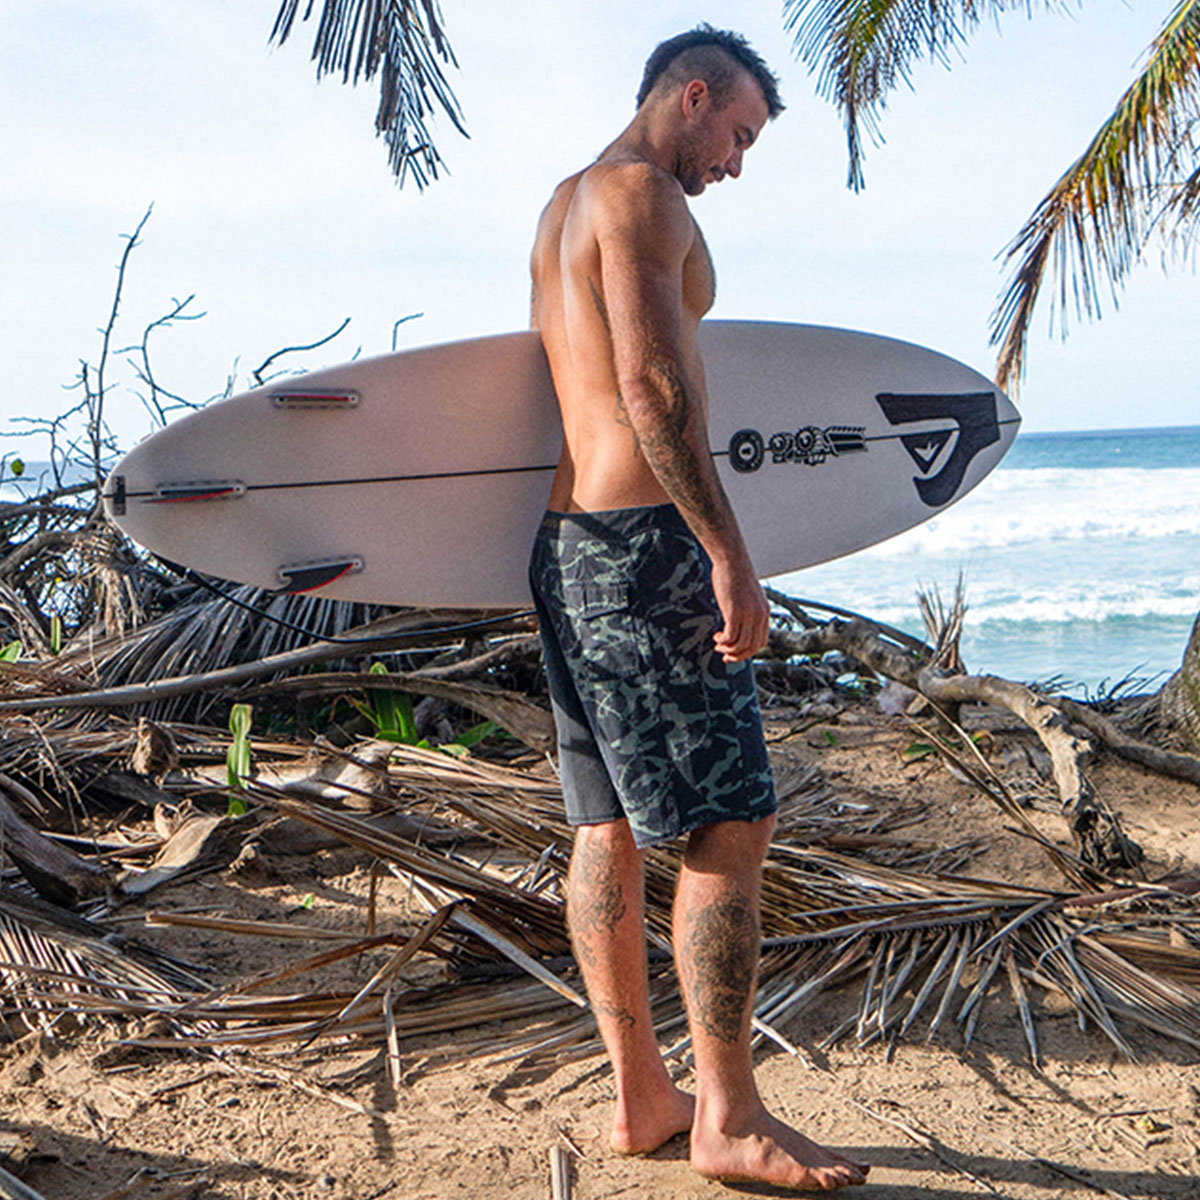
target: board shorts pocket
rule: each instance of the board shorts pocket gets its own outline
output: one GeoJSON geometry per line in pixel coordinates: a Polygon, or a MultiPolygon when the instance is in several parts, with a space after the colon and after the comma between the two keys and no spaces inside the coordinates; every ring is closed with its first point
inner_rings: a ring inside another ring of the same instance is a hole
{"type": "Polygon", "coordinates": [[[584,668],[590,677],[597,680],[627,680],[641,677],[649,664],[649,642],[645,622],[634,612],[629,585],[622,583],[604,583],[592,581],[564,581],[562,593],[564,610],[578,638],[578,652],[584,668]]]}
{"type": "Polygon", "coordinates": [[[654,674],[658,691],[664,742],[682,774],[692,782],[697,764],[692,762],[692,754],[705,748],[710,738],[715,687],[720,690],[722,673],[714,662],[712,635],[718,623],[702,594],[677,597],[670,609],[660,609],[650,620],[654,674]]]}

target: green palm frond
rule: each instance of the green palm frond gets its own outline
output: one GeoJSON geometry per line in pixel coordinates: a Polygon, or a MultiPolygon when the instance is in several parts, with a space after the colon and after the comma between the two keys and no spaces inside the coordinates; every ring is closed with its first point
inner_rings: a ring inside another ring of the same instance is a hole
{"type": "MultiPolygon", "coordinates": [[[[848,185],[856,191],[863,187],[863,130],[877,143],[881,140],[878,123],[889,93],[901,83],[910,84],[912,64],[926,57],[949,65],[948,51],[963,44],[984,18],[1016,10],[1030,13],[1034,0],[961,0],[947,5],[934,0],[783,0],[784,28],[794,36],[793,47],[799,59],[818,74],[818,93],[833,102],[844,116],[849,152],[848,185]]],[[[1066,7],[1060,0],[1043,0],[1043,6],[1052,10],[1066,7]]]]}
{"type": "MultiPolygon", "coordinates": [[[[343,82],[354,83],[380,75],[380,96],[375,128],[388,144],[390,166],[402,185],[411,174],[419,189],[437,176],[442,160],[425,121],[440,110],[461,134],[467,137],[461,110],[443,71],[445,66],[457,67],[437,0],[323,0],[312,56],[316,62],[318,76],[340,72],[343,82]]],[[[292,32],[300,7],[300,0],[282,0],[271,38],[282,45],[292,32]]],[[[301,20],[307,21],[312,14],[315,0],[307,0],[301,20]]]]}
{"type": "Polygon", "coordinates": [[[1196,169],[1196,129],[1200,114],[1200,0],[1182,0],[1150,47],[1145,67],[1081,156],[1046,195],[1007,250],[1007,259],[1018,264],[993,318],[992,339],[999,347],[997,383],[1011,388],[1020,377],[1033,309],[1049,266],[1057,283],[1055,303],[1064,327],[1069,300],[1079,315],[1098,316],[1101,281],[1106,279],[1115,305],[1117,294],[1156,229],[1181,239],[1183,250],[1194,241],[1200,196],[1200,173],[1196,169]]]}

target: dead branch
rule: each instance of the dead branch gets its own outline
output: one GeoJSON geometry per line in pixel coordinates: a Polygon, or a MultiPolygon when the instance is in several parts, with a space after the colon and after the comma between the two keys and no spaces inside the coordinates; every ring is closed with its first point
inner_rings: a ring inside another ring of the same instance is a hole
{"type": "Polygon", "coordinates": [[[920,671],[918,690],[938,704],[982,703],[996,705],[1012,712],[1034,731],[1051,757],[1053,772],[1064,808],[1075,809],[1086,805],[1093,799],[1094,790],[1082,771],[1092,756],[1091,744],[1074,733],[1062,712],[1055,704],[1024,686],[995,676],[949,675],[934,669],[920,671]]]}
{"type": "Polygon", "coordinates": [[[119,262],[116,287],[107,324],[102,331],[101,355],[95,370],[96,381],[94,387],[89,383],[89,365],[84,362],[81,377],[88,413],[87,431],[91,446],[90,465],[98,486],[102,481],[104,472],[102,464],[106,447],[106,427],[104,419],[104,406],[107,390],[105,375],[114,331],[118,317],[129,259],[153,210],[152,204],[138,223],[133,233],[125,236],[126,245],[119,262]]]}
{"type": "Polygon", "coordinates": [[[767,652],[772,656],[784,658],[816,656],[833,651],[840,651],[852,657],[871,671],[897,681],[915,690],[919,690],[919,673],[927,658],[911,648],[907,650],[885,638],[879,627],[860,616],[846,620],[835,619],[798,633],[772,629],[767,652]]]}
{"type": "Polygon", "coordinates": [[[131,706],[202,691],[215,691],[257,680],[316,662],[345,657],[351,644],[355,654],[372,654],[411,648],[420,643],[423,630],[412,627],[412,614],[403,614],[375,623],[376,635],[318,641],[254,661],[191,675],[173,677],[147,684],[92,690],[68,696],[37,696],[0,701],[0,712],[25,712],[47,707],[62,708],[114,708],[131,706]]]}
{"type": "Polygon", "coordinates": [[[540,653],[540,641],[535,635],[519,638],[513,638],[470,658],[440,666],[424,667],[417,673],[422,679],[431,680],[461,681],[480,678],[489,671],[516,663],[535,663],[540,653]]]}
{"type": "Polygon", "coordinates": [[[83,494],[95,490],[97,486],[95,479],[74,485],[53,488],[29,500],[18,502],[0,502],[0,521],[7,521],[21,517],[40,514],[47,511],[64,515],[77,515],[79,510],[58,505],[54,502],[64,498],[83,494]]]}
{"type": "Polygon", "coordinates": [[[1163,750],[1131,737],[1096,710],[1065,696],[1056,696],[1053,701],[1072,720],[1102,740],[1106,746],[1119,756],[1162,774],[1200,785],[1200,757],[1163,750]]]}
{"type": "Polygon", "coordinates": [[[772,632],[770,651],[777,655],[811,655],[837,650],[849,655],[871,670],[921,693],[946,713],[965,703],[983,703],[1005,708],[1028,724],[1051,756],[1054,776],[1064,808],[1070,814],[1072,834],[1083,860],[1101,868],[1138,866],[1143,852],[1122,831],[1117,817],[1097,795],[1085,772],[1092,755],[1092,744],[1072,728],[1060,699],[1041,696],[1023,685],[992,676],[951,674],[911,647],[902,648],[865,618],[855,617],[849,620],[832,620],[799,633],[772,632]]]}
{"type": "Polygon", "coordinates": [[[434,696],[469,709],[496,723],[540,753],[548,753],[555,744],[553,717],[549,712],[516,693],[493,687],[473,686],[429,676],[422,672],[394,673],[383,675],[346,672],[305,676],[259,685],[251,695],[290,694],[304,697],[362,689],[398,691],[434,696]]]}
{"type": "Polygon", "coordinates": [[[64,550],[72,548],[90,536],[89,529],[53,529],[37,534],[23,542],[0,561],[0,576],[10,574],[25,563],[46,553],[60,549],[64,550]]]}
{"type": "Polygon", "coordinates": [[[82,899],[105,894],[111,877],[105,870],[83,859],[62,845],[44,836],[23,820],[4,797],[0,795],[0,845],[35,890],[53,903],[70,906],[82,899]]]}
{"type": "Polygon", "coordinates": [[[262,386],[264,382],[263,374],[274,361],[286,354],[306,351],[318,348],[328,343],[338,336],[350,323],[351,317],[346,317],[335,331],[316,341],[308,344],[286,347],[276,351],[272,354],[257,368],[251,372],[256,386],[262,386]]]}
{"type": "Polygon", "coordinates": [[[194,321],[204,318],[205,313],[186,313],[186,308],[195,298],[193,293],[181,301],[173,297],[171,310],[151,323],[144,329],[140,345],[136,347],[127,347],[123,353],[139,352],[141,365],[131,363],[137,377],[151,390],[148,397],[142,396],[143,404],[159,425],[166,425],[168,411],[179,408],[196,409],[203,406],[168,391],[159,384],[154,374],[149,351],[149,338],[157,328],[168,328],[178,321],[194,321]],[[169,403],[166,407],[159,401],[160,396],[165,397],[169,403]]]}

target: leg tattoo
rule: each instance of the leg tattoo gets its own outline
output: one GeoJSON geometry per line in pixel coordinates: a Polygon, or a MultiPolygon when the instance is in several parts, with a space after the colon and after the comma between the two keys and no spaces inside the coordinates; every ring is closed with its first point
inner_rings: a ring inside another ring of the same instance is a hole
{"type": "Polygon", "coordinates": [[[694,1019],[712,1037],[729,1044],[736,1043],[743,1032],[745,1011],[754,984],[759,947],[758,920],[753,907],[745,898],[735,893],[700,910],[694,918],[685,949],[689,967],[689,995],[694,1019]]]}
{"type": "Polygon", "coordinates": [[[595,937],[611,937],[627,912],[627,905],[617,869],[610,856],[601,848],[577,844],[571,866],[571,886],[569,922],[572,940],[577,956],[588,966],[596,961],[595,950],[591,943],[595,937]]]}

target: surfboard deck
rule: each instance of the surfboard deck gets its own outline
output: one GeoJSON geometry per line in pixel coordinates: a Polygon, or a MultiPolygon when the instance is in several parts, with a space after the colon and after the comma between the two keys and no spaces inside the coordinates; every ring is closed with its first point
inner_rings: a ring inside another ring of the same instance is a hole
{"type": "MultiPolygon", "coordinates": [[[[526,561],[562,445],[561,423],[545,357],[537,333],[523,332],[438,345],[282,379],[185,416],[141,442],[118,462],[104,488],[105,510],[125,533],[151,551],[210,575],[275,590],[311,590],[332,598],[386,604],[479,608],[527,605],[526,561]]],[[[709,426],[714,457],[760,577],[777,575],[850,553],[926,521],[969,491],[994,467],[1014,439],[1021,418],[1009,399],[974,369],[934,351],[876,335],[822,327],[763,322],[706,321],[698,334],[710,396],[709,426]]]]}

